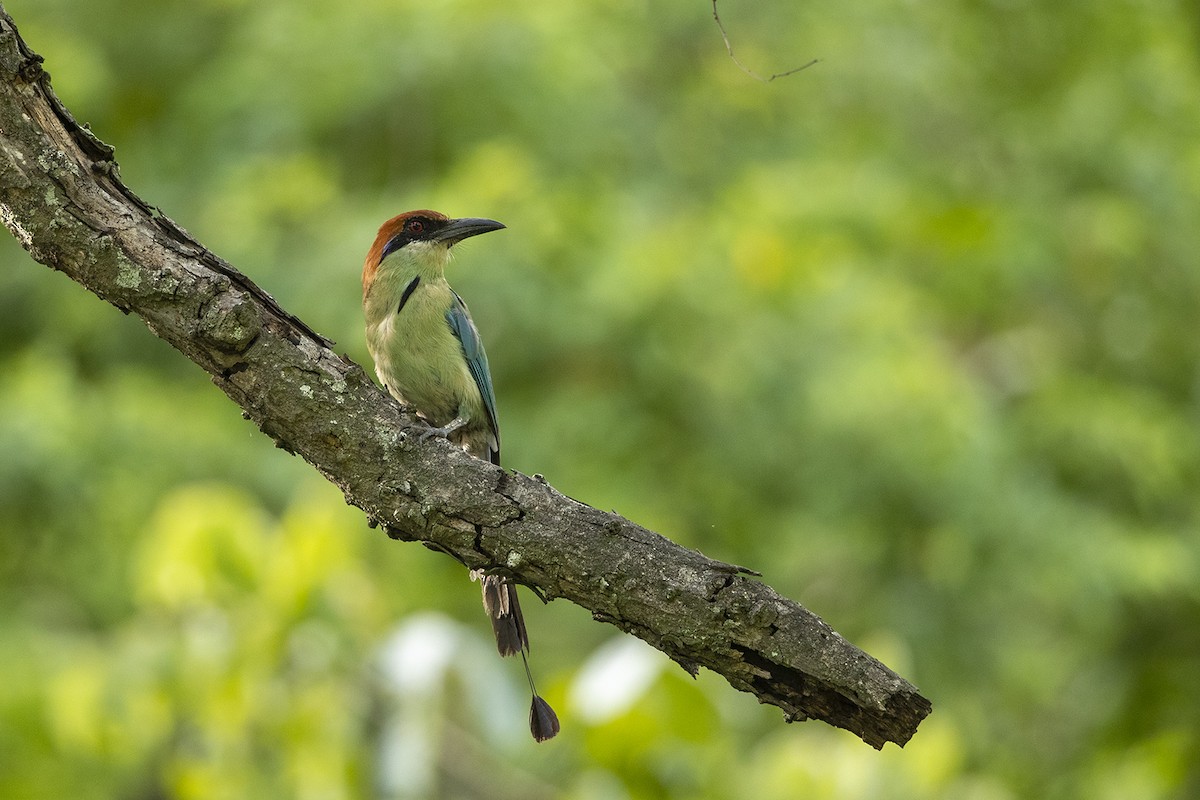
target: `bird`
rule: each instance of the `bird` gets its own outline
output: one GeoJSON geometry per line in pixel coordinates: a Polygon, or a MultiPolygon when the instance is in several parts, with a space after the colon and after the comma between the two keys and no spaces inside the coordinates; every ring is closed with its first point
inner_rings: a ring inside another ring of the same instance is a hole
{"type": "MultiPolygon", "coordinates": [[[[452,218],[429,209],[401,213],[383,223],[365,259],[362,280],[367,345],[380,382],[395,399],[412,409],[430,425],[419,438],[442,437],[491,464],[500,465],[500,438],[493,385],[484,346],[465,303],[446,281],[445,270],[451,259],[451,248],[464,239],[505,228],[502,223],[486,218],[452,218]]],[[[500,655],[521,655],[531,693],[530,728],[534,739],[541,743],[560,732],[556,714],[536,690],[528,661],[529,641],[515,585],[503,577],[476,570],[471,576],[481,581],[483,606],[491,621],[500,655]]]]}

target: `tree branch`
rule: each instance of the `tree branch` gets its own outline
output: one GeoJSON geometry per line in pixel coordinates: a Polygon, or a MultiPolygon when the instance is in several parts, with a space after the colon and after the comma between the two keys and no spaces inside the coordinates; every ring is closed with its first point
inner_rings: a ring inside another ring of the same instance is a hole
{"type": "Polygon", "coordinates": [[[563,597],[655,646],[694,675],[702,665],[724,676],[732,686],[782,709],[788,721],[818,718],[853,732],[875,747],[908,741],[932,706],[911,684],[842,638],[818,617],[737,568],[708,558],[622,518],[567,498],[541,480],[502,470],[436,439],[420,442],[409,433],[422,424],[376,387],[359,366],[332,352],[329,342],[281,308],[271,297],[122,184],[111,148],[78,124],[53,93],[39,57],[25,46],[8,14],[0,6],[0,218],[36,260],[67,275],[124,312],[138,314],[152,331],[209,372],[213,380],[279,447],[303,457],[396,539],[427,542],[473,568],[500,570],[549,598],[563,597]]]}

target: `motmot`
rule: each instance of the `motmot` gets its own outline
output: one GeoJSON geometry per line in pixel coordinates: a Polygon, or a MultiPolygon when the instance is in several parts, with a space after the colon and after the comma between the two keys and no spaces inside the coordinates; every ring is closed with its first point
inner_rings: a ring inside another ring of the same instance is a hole
{"type": "MultiPolygon", "coordinates": [[[[500,438],[492,380],[483,344],[465,303],[449,284],[444,274],[454,245],[467,238],[505,228],[501,222],[480,218],[450,218],[436,211],[418,210],[397,215],[382,224],[365,260],[362,281],[367,343],[379,380],[394,398],[412,408],[430,425],[420,438],[443,437],[481,459],[500,465],[500,438]]],[[[480,574],[484,607],[491,620],[499,652],[503,656],[521,655],[532,696],[530,727],[534,739],[542,742],[558,734],[560,724],[552,708],[538,695],[528,663],[529,641],[515,585],[501,576],[480,574]]]]}

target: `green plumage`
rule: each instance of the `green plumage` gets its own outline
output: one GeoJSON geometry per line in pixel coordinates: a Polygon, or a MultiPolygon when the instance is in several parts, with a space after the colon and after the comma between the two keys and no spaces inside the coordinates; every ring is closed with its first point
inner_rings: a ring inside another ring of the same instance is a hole
{"type": "Polygon", "coordinates": [[[495,403],[485,351],[466,307],[447,282],[444,271],[450,257],[447,246],[433,242],[412,242],[382,259],[373,283],[364,295],[367,343],[379,378],[393,396],[412,407],[435,428],[450,427],[449,438],[479,457],[499,463],[499,434],[494,407],[495,403]],[[419,282],[403,297],[415,279],[419,282]]]}

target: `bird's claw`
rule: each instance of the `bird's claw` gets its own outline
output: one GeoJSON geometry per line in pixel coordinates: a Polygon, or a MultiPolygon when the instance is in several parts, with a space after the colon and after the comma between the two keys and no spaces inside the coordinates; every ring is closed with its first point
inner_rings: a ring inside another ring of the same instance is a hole
{"type": "Polygon", "coordinates": [[[449,440],[450,435],[462,428],[467,424],[465,419],[461,417],[457,417],[446,425],[440,427],[432,426],[421,431],[418,435],[418,441],[422,442],[435,437],[449,440]]]}
{"type": "Polygon", "coordinates": [[[431,427],[421,431],[418,435],[418,441],[423,442],[431,438],[437,438],[448,439],[452,429],[448,427],[431,427]]]}

